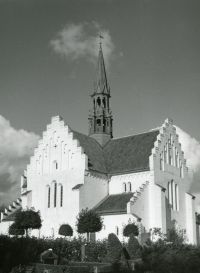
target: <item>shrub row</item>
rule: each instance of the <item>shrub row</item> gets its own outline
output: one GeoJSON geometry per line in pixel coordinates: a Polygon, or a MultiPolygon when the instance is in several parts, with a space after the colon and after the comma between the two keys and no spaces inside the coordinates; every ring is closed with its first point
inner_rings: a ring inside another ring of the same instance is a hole
{"type": "Polygon", "coordinates": [[[179,273],[190,273],[194,272],[196,273],[200,273],[200,249],[199,247],[183,244],[167,244],[163,241],[159,241],[155,243],[152,243],[148,246],[144,246],[141,253],[142,263],[138,264],[135,271],[137,273],[143,273],[147,272],[156,273],[168,273],[172,272],[179,273]]]}
{"type": "MultiPolygon", "coordinates": [[[[75,238],[71,240],[66,240],[62,238],[54,240],[50,239],[40,239],[25,237],[18,238],[16,237],[9,237],[0,235],[0,272],[10,272],[11,268],[20,264],[27,264],[39,261],[41,253],[45,250],[52,248],[54,253],[58,255],[59,262],[65,261],[66,264],[69,261],[81,261],[81,245],[86,243],[84,239],[80,238],[75,238]]],[[[87,260],[96,262],[102,260],[106,253],[106,241],[101,241],[103,242],[89,243],[87,245],[87,260]]]]}

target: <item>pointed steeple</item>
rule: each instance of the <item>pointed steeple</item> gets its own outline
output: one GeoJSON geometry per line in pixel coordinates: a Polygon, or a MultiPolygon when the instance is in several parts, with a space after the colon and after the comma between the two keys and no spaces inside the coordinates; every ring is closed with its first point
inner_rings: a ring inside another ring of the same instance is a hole
{"type": "Polygon", "coordinates": [[[97,73],[96,80],[94,86],[94,91],[92,95],[91,94],[92,102],[92,110],[90,111],[89,120],[89,134],[90,136],[95,138],[102,146],[106,144],[112,137],[112,113],[110,109],[110,89],[107,78],[104,60],[102,48],[101,43],[100,43],[98,59],[97,68],[97,73]]]}
{"type": "Polygon", "coordinates": [[[110,88],[108,84],[106,72],[104,60],[102,48],[101,41],[100,43],[98,59],[97,70],[96,80],[94,84],[94,93],[101,93],[110,95],[110,88]]]}

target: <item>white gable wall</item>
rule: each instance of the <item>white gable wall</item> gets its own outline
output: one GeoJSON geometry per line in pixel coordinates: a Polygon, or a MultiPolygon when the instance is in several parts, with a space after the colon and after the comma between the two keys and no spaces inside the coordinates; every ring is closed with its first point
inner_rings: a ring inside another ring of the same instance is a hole
{"type": "Polygon", "coordinates": [[[87,158],[83,152],[77,140],[73,139],[73,135],[68,126],[66,126],[60,117],[54,117],[51,124],[47,126],[47,131],[43,133],[43,137],[40,141],[38,147],[35,151],[34,155],[31,159],[31,161],[27,168],[27,190],[32,192],[32,202],[31,206],[40,211],[43,222],[40,235],[49,236],[56,236],[60,225],[64,223],[69,223],[74,228],[77,215],[79,211],[79,195],[78,191],[73,191],[72,189],[75,185],[84,183],[84,175],[87,158]],[[55,183],[57,184],[56,205],[54,205],[54,197],[55,183]],[[50,186],[50,208],[48,208],[48,189],[50,186]],[[61,184],[63,188],[63,203],[61,207],[61,184]]]}
{"type": "MultiPolygon", "coordinates": [[[[161,128],[160,133],[156,142],[150,158],[150,166],[154,173],[155,178],[154,181],[155,185],[152,188],[152,214],[155,210],[157,215],[157,220],[152,223],[152,227],[158,227],[162,228],[163,232],[167,232],[168,229],[174,227],[178,227],[182,229],[186,229],[188,240],[195,243],[194,236],[189,233],[189,230],[194,230],[195,222],[194,223],[193,217],[189,219],[186,212],[188,211],[185,192],[186,193],[190,191],[191,180],[188,174],[188,171],[184,157],[184,153],[182,152],[178,137],[176,130],[171,121],[173,120],[167,119],[161,128]]],[[[192,197],[190,194],[190,198],[192,201],[192,197]]],[[[196,214],[193,209],[193,214],[196,214]]]]}

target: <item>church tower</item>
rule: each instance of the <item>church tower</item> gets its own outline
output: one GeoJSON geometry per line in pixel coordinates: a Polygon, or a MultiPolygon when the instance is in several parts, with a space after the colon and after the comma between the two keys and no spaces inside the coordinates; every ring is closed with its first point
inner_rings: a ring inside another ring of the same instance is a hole
{"type": "Polygon", "coordinates": [[[92,102],[92,110],[90,110],[89,118],[89,135],[97,140],[101,146],[103,146],[113,137],[112,132],[112,113],[110,109],[110,88],[108,84],[105,66],[102,48],[101,43],[100,43],[98,59],[96,80],[94,84],[94,91],[91,96],[92,102]]]}

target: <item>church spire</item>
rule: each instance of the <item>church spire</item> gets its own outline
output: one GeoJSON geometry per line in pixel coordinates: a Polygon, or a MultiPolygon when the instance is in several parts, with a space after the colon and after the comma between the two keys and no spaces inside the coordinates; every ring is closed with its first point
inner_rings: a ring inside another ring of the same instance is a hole
{"type": "MultiPolygon", "coordinates": [[[[89,120],[89,134],[90,136],[95,138],[102,146],[106,144],[106,142],[110,140],[112,137],[112,113],[110,109],[110,89],[107,78],[105,65],[104,60],[102,46],[100,41],[97,69],[96,80],[94,84],[94,91],[92,95],[91,94],[92,102],[92,110],[90,111],[89,120]]],[[[101,35],[100,38],[102,38],[101,35]]]]}
{"type": "Polygon", "coordinates": [[[104,60],[102,48],[101,42],[100,41],[99,51],[98,60],[97,71],[96,80],[94,84],[94,93],[104,93],[110,95],[110,88],[108,84],[106,72],[104,60]]]}

